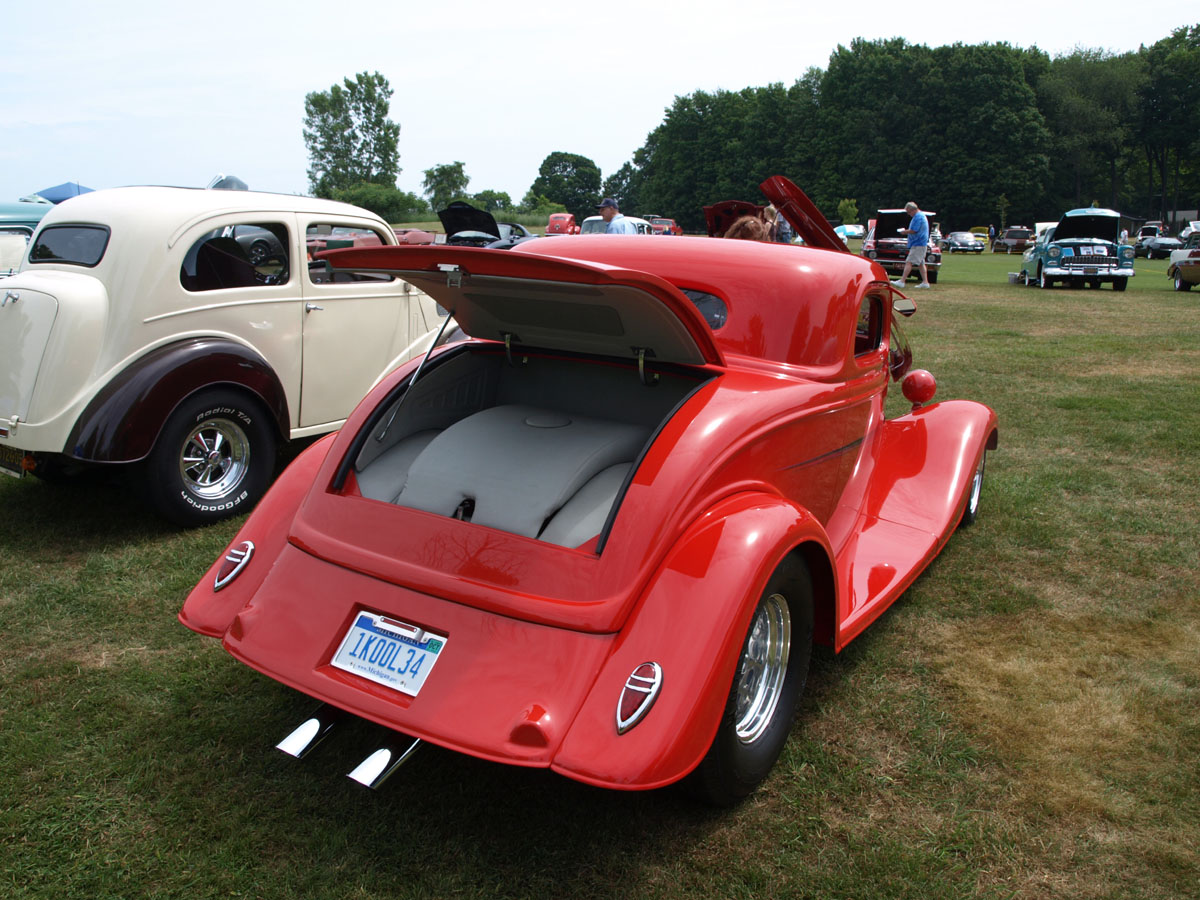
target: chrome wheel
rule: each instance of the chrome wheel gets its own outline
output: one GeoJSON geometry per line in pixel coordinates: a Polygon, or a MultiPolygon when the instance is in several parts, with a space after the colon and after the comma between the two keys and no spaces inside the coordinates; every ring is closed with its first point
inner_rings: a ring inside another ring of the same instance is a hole
{"type": "Polygon", "coordinates": [[[184,484],[193,495],[206,500],[220,499],[235,491],[245,477],[250,465],[250,442],[244,430],[237,424],[227,419],[214,418],[203,421],[191,429],[183,444],[179,461],[179,472],[184,484]]]}
{"type": "Polygon", "coordinates": [[[976,521],[979,510],[982,486],[984,478],[986,461],[986,450],[980,460],[973,477],[967,502],[959,526],[967,526],[972,524],[976,521]]]}
{"type": "Polygon", "coordinates": [[[767,597],[756,611],[738,671],[736,683],[735,732],[740,743],[749,745],[759,739],[773,719],[787,672],[791,638],[791,621],[788,603],[784,597],[776,593],[767,597]]]}

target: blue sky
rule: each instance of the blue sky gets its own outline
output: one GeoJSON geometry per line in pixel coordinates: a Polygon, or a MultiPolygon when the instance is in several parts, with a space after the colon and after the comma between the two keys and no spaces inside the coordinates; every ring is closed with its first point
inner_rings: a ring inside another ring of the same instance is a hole
{"type": "Polygon", "coordinates": [[[401,125],[401,189],[419,193],[423,169],[461,159],[473,190],[495,189],[521,199],[546,154],[560,149],[593,158],[606,177],[631,157],[677,94],[796,81],[810,66],[826,67],[831,51],[855,38],[900,38],[931,45],[1001,41],[1060,54],[1079,46],[1122,52],[1166,36],[1174,27],[1200,22],[1195,1],[1165,0],[1143,7],[1121,0],[1097,0],[1069,7],[1036,0],[999,6],[986,0],[934,5],[858,0],[846,4],[714,0],[572,3],[568,0],[332,2],[166,4],[137,2],[6,3],[0,58],[0,200],[6,201],[67,180],[98,188],[135,184],[205,185],[218,172],[238,175],[254,189],[305,194],[308,162],[302,136],[304,97],[362,71],[380,71],[394,87],[390,117],[401,125]]]}

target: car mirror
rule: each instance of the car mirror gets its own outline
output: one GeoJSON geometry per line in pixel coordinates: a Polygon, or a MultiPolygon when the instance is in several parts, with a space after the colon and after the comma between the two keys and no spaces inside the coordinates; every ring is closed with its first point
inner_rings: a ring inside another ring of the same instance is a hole
{"type": "Polygon", "coordinates": [[[916,304],[912,299],[902,296],[896,296],[893,302],[893,310],[898,314],[906,317],[910,317],[916,312],[916,304]]]}

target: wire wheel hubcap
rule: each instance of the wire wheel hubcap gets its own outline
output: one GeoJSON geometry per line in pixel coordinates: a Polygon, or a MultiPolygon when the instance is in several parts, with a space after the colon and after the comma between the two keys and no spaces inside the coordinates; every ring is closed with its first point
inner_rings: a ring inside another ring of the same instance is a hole
{"type": "Polygon", "coordinates": [[[232,421],[221,419],[210,419],[199,424],[192,429],[184,443],[180,457],[179,470],[184,486],[193,495],[209,500],[219,499],[233,492],[245,477],[250,461],[250,442],[242,428],[232,421]]]}
{"type": "Polygon", "coordinates": [[[784,597],[777,593],[766,598],[756,612],[737,675],[735,722],[735,732],[741,744],[750,744],[759,739],[767,729],[773,719],[786,676],[790,647],[791,624],[789,607],[784,597]]]}

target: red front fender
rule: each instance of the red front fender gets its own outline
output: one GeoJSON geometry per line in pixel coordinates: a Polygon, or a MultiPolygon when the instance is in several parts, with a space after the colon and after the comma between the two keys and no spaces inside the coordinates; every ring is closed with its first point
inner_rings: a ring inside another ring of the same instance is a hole
{"type": "Polygon", "coordinates": [[[628,621],[553,760],[552,768],[567,777],[608,788],[649,789],[676,782],[699,764],[713,739],[729,692],[744,637],[761,592],[780,561],[798,546],[811,543],[826,560],[832,559],[828,541],[819,523],[805,510],[777,496],[745,492],[723,500],[695,521],[666,559],[628,621]],[[632,672],[643,662],[657,662],[664,670],[661,694],[644,719],[625,734],[617,734],[616,711],[622,688],[632,672]]]}

